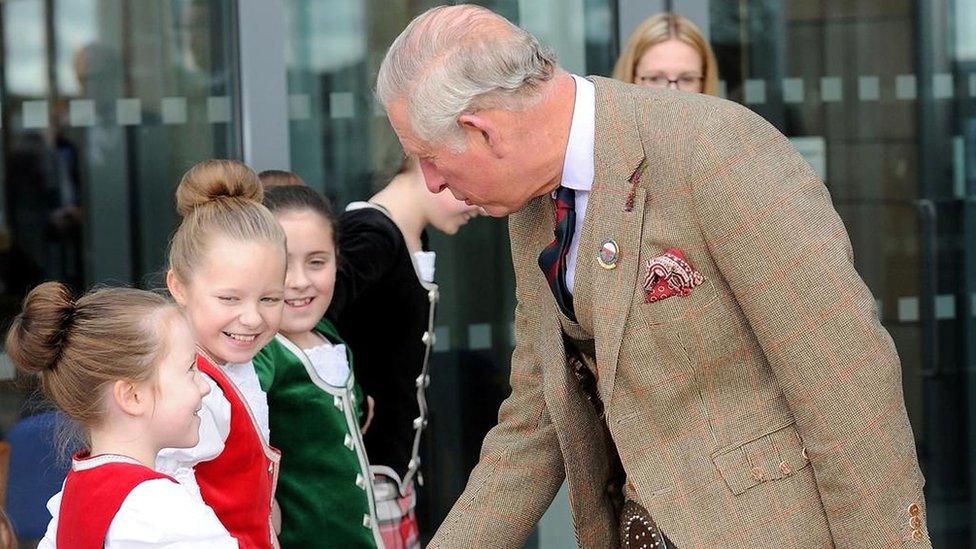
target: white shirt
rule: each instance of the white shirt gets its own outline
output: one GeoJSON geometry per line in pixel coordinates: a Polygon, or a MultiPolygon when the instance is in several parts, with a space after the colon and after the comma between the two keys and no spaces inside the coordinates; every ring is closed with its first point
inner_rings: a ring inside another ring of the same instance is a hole
{"type": "MultiPolygon", "coordinates": [[[[183,486],[166,479],[152,479],[137,485],[126,497],[112,521],[106,534],[104,548],[109,549],[132,549],[150,547],[173,548],[237,548],[238,544],[218,520],[212,509],[192,494],[183,486]]],[[[39,549],[52,549],[56,547],[57,528],[62,492],[58,492],[48,502],[47,507],[52,517],[45,535],[39,545],[39,549]]],[[[90,467],[115,462],[137,463],[123,456],[100,456],[84,461],[90,467]]]]}
{"type": "Polygon", "coordinates": [[[417,273],[420,280],[429,283],[433,283],[434,279],[436,259],[436,253],[433,251],[417,251],[412,254],[412,259],[417,273]]]}
{"type": "Polygon", "coordinates": [[[595,88],[592,82],[576,75],[572,75],[576,85],[574,109],[562,174],[561,186],[575,190],[575,227],[567,258],[566,287],[573,294],[580,236],[587,207],[589,194],[594,180],[595,106],[595,88]]]}
{"type": "MultiPolygon", "coordinates": [[[[198,463],[211,460],[221,454],[230,429],[230,403],[214,380],[208,376],[203,376],[212,391],[204,397],[199,415],[201,419],[199,430],[199,442],[192,448],[165,448],[156,457],[156,469],[176,479],[195,495],[199,496],[199,489],[193,467],[198,463]]],[[[270,439],[268,406],[266,393],[262,390],[252,362],[244,364],[226,364],[218,367],[237,388],[253,415],[264,443],[268,444],[270,439]]]]}
{"type": "Polygon", "coordinates": [[[304,350],[304,351],[315,372],[328,384],[334,387],[345,387],[349,378],[350,370],[348,363],[346,346],[341,344],[324,343],[304,350]]]}

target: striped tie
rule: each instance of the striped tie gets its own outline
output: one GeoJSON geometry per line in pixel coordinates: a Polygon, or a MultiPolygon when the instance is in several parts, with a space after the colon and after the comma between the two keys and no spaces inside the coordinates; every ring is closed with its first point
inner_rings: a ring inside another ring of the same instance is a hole
{"type": "Polygon", "coordinates": [[[576,224],[575,205],[575,190],[560,186],[555,195],[555,207],[556,217],[555,238],[539,255],[539,265],[546,277],[557,303],[564,314],[571,320],[576,320],[573,304],[573,298],[566,285],[567,258],[576,224]]]}

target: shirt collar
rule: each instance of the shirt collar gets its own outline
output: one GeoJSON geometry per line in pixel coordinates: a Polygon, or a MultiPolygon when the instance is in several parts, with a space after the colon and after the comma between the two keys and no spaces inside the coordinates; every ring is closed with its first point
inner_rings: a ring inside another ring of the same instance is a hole
{"type": "Polygon", "coordinates": [[[127,456],[116,454],[101,454],[92,456],[86,451],[80,452],[74,455],[72,461],[72,469],[75,471],[83,471],[111,463],[122,463],[138,465],[143,465],[137,460],[127,456]]]}
{"type": "Polygon", "coordinates": [[[572,120],[566,152],[562,174],[561,185],[578,191],[590,191],[592,187],[594,178],[595,109],[595,89],[593,83],[586,79],[576,75],[572,75],[575,82],[575,99],[572,120]]]}

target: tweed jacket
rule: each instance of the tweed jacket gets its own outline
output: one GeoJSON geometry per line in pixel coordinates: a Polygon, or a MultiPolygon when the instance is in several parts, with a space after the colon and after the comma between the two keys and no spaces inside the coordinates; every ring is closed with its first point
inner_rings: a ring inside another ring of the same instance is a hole
{"type": "Polygon", "coordinates": [[[515,349],[512,357],[511,394],[500,409],[498,425],[486,435],[480,460],[463,493],[432,542],[432,547],[521,547],[565,478],[579,547],[617,547],[618,523],[605,491],[610,472],[608,443],[615,444],[627,477],[627,495],[642,505],[677,547],[822,548],[929,547],[922,479],[902,392],[900,363],[890,336],[879,323],[875,301],[854,268],[851,242],[822,182],[781,133],[747,108],[700,94],[655,91],[592,76],[596,89],[595,179],[581,233],[574,296],[578,326],[561,315],[537,263],[538,253],[552,240],[554,215],[550,197],[537,197],[510,218],[511,246],[516,276],[515,349]],[[646,304],[643,284],[649,259],[677,247],[705,280],[688,294],[646,304]],[[592,336],[597,384],[612,442],[567,368],[562,333],[592,336]],[[615,269],[598,265],[596,253],[611,238],[620,250],[615,269]],[[646,158],[646,168],[639,179],[632,176],[646,158]]]}

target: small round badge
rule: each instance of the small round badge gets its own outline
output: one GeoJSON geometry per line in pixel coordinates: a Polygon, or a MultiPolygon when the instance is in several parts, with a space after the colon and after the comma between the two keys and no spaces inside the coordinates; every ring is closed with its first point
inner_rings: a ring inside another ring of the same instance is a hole
{"type": "Polygon", "coordinates": [[[608,239],[602,243],[601,247],[597,254],[597,260],[601,267],[605,269],[610,270],[615,268],[618,260],[619,254],[617,243],[612,239],[608,239]]]}

